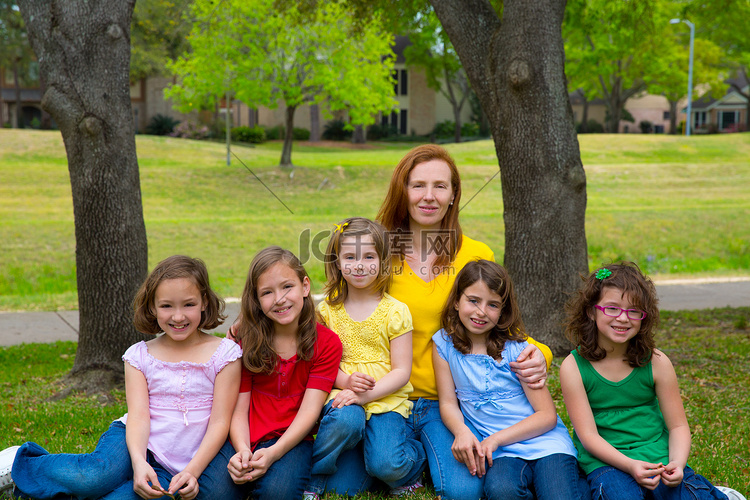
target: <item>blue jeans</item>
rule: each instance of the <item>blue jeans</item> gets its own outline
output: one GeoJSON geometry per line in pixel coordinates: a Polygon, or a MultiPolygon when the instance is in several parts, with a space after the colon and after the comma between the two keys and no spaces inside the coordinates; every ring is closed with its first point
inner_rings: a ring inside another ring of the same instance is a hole
{"type": "MultiPolygon", "coordinates": [[[[303,440],[274,463],[270,467],[264,476],[254,481],[240,485],[238,485],[245,495],[249,494],[250,498],[265,500],[298,500],[302,498],[305,487],[310,482],[310,476],[313,441],[303,440]]],[[[257,445],[256,450],[269,447],[278,442],[278,437],[270,440],[262,442],[257,445]]]]}
{"type": "Polygon", "coordinates": [[[593,500],[638,500],[642,499],[655,500],[727,500],[727,497],[702,476],[697,474],[689,467],[685,467],[683,480],[681,484],[675,487],[670,487],[661,482],[654,491],[652,491],[638,485],[634,478],[627,473],[610,466],[606,466],[595,469],[587,477],[591,491],[593,500]]]}
{"type": "MultiPolygon", "coordinates": [[[[437,400],[420,399],[416,400],[410,417],[406,419],[406,438],[420,441],[424,447],[432,481],[437,494],[444,500],[476,500],[482,496],[484,481],[476,476],[472,476],[465,465],[457,461],[453,456],[451,449],[454,437],[441,420],[437,400]]],[[[328,479],[327,490],[341,494],[356,495],[373,488],[376,482],[366,471],[363,446],[358,446],[351,450],[344,452],[337,463],[339,470],[328,479]]],[[[471,425],[467,422],[470,429],[477,434],[471,425]]]]}
{"type": "Polygon", "coordinates": [[[580,474],[576,457],[565,454],[554,454],[534,460],[525,460],[520,458],[504,457],[493,460],[493,465],[488,469],[484,478],[485,483],[484,487],[485,495],[488,500],[591,500],[590,492],[585,478],[580,474]]]}
{"type": "Polygon", "coordinates": [[[313,450],[312,482],[307,489],[320,494],[326,489],[326,483],[330,476],[335,476],[327,488],[341,494],[356,494],[372,487],[375,479],[382,481],[390,488],[411,484],[418,480],[424,468],[425,456],[423,446],[407,432],[406,419],[394,412],[372,415],[367,421],[364,409],[356,404],[335,409],[330,401],[325,407],[313,450]],[[349,466],[353,460],[358,465],[352,472],[349,466]],[[345,468],[341,473],[337,472],[341,467],[345,468]]]}
{"type": "MultiPolygon", "coordinates": [[[[15,494],[22,498],[49,499],[61,497],[83,499],[104,498],[108,500],[140,499],[133,490],[132,476],[133,472],[125,436],[125,425],[115,420],[100,438],[94,451],[87,454],[50,454],[36,443],[28,442],[21,446],[16,455],[12,468],[12,476],[15,486],[15,494]]],[[[198,480],[200,499],[240,498],[235,494],[236,488],[227,470],[227,463],[235,451],[227,441],[198,480]]],[[[166,489],[173,476],[149,455],[149,461],[157,474],[161,485],[166,489]]]]}

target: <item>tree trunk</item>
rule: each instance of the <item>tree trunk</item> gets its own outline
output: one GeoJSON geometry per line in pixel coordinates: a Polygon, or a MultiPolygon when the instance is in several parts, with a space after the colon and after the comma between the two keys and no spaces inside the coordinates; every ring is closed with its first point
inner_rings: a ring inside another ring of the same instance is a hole
{"type": "Polygon", "coordinates": [[[14,87],[15,89],[15,113],[13,127],[17,129],[20,128],[22,121],[21,115],[22,113],[22,105],[20,85],[18,73],[18,65],[19,59],[15,58],[13,64],[14,87]]]}
{"type": "Polygon", "coordinates": [[[677,135],[677,112],[678,102],[676,101],[669,100],[670,118],[670,135],[677,135]]]}
{"type": "Polygon", "coordinates": [[[285,113],[285,134],[280,163],[280,166],[284,168],[294,168],[291,160],[293,141],[293,137],[294,115],[296,110],[296,106],[287,106],[285,113]]]}
{"type": "Polygon", "coordinates": [[[504,5],[504,23],[500,21],[488,0],[430,0],[452,42],[489,119],[501,172],[505,227],[505,247],[504,264],[515,281],[519,301],[529,334],[550,346],[555,354],[562,355],[571,348],[563,336],[561,324],[566,299],[579,283],[579,274],[588,271],[585,231],[586,183],[564,73],[564,53],[561,27],[565,5],[565,0],[505,0],[504,5]]]}
{"type": "Polygon", "coordinates": [[[363,125],[356,125],[352,135],[352,143],[357,144],[362,144],[366,143],[366,138],[365,129],[363,125]]]}
{"type": "Polygon", "coordinates": [[[452,107],[454,116],[454,140],[457,144],[461,142],[461,115],[460,117],[461,110],[456,103],[452,103],[452,107]]]}
{"type": "Polygon", "coordinates": [[[309,142],[318,142],[321,140],[320,121],[320,113],[318,104],[312,104],[310,107],[310,121],[311,125],[309,142]]]}
{"type": "Polygon", "coordinates": [[[132,300],[147,271],[147,243],[144,223],[129,90],[130,24],[135,0],[19,0],[19,5],[47,87],[42,99],[42,107],[52,115],[61,131],[66,149],[72,190],[75,227],[77,278],[80,319],[79,344],[70,378],[74,389],[106,390],[123,379],[123,365],[121,356],[128,346],[146,337],[135,331],[132,322],[132,300]]]}

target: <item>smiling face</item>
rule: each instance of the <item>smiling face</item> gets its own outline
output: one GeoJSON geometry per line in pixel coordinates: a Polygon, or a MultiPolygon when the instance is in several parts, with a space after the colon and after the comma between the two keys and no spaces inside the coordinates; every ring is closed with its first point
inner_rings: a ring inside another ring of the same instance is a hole
{"type": "MultiPolygon", "coordinates": [[[[624,344],[637,335],[641,327],[642,320],[636,320],[630,319],[624,311],[617,317],[606,316],[603,311],[593,308],[592,314],[594,315],[598,331],[598,342],[599,346],[607,350],[611,350],[610,346],[617,344],[624,344]]],[[[636,308],[633,304],[630,295],[616,288],[608,287],[604,287],[601,292],[601,296],[598,305],[605,307],[608,306],[613,306],[625,309],[632,309],[636,308]]]]}
{"type": "Polygon", "coordinates": [[[416,165],[409,174],[407,185],[408,209],[411,228],[439,228],[444,217],[454,197],[454,191],[451,181],[451,170],[448,164],[442,160],[435,159],[416,165]]]}
{"type": "Polygon", "coordinates": [[[190,279],[184,278],[163,280],[156,288],[154,301],[155,315],[159,326],[169,338],[175,341],[183,341],[189,339],[198,332],[201,321],[202,312],[205,308],[199,289],[190,279]]]}
{"type": "Polygon", "coordinates": [[[465,328],[470,337],[475,335],[485,337],[499,321],[503,304],[500,295],[490,290],[486,284],[480,280],[465,288],[457,303],[454,306],[458,312],[459,319],[465,328]]]}
{"type": "Polygon", "coordinates": [[[256,290],[257,296],[263,313],[274,322],[275,326],[288,326],[297,327],[304,303],[304,298],[310,294],[310,282],[306,276],[302,282],[294,270],[283,262],[277,262],[259,277],[256,290]]]}
{"type": "Polygon", "coordinates": [[[359,236],[345,236],[341,241],[338,261],[338,265],[342,273],[344,279],[350,287],[361,289],[365,289],[371,286],[377,279],[380,273],[380,259],[373,238],[369,235],[363,235],[359,236]]]}

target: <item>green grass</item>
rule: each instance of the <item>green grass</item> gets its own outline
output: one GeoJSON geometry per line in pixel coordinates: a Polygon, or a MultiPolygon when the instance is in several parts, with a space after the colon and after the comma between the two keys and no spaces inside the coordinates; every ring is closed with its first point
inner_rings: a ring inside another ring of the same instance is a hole
{"type": "MultiPolygon", "coordinates": [[[[747,416],[750,410],[750,333],[746,326],[750,316],[750,308],[726,309],[662,313],[662,323],[657,333],[657,345],[669,356],[676,368],[684,404],[692,433],[692,450],[689,463],[696,471],[718,485],[728,485],[747,495],[750,491],[750,420],[747,416]]],[[[51,452],[87,452],[93,449],[98,438],[111,422],[126,412],[124,392],[114,390],[107,396],[88,397],[80,395],[57,401],[48,400],[59,388],[58,381],[73,365],[76,346],[75,342],[59,342],[54,344],[30,344],[0,348],[0,363],[4,374],[0,389],[0,405],[3,417],[0,421],[0,449],[29,440],[38,442],[51,452]]],[[[562,358],[556,358],[550,371],[549,386],[563,420],[570,429],[559,386],[558,369],[562,358]]],[[[421,499],[433,498],[428,492],[414,498],[421,499]]],[[[384,498],[371,493],[358,498],[384,498]]]]}
{"type": "MultiPolygon", "coordinates": [[[[277,244],[301,253],[300,234],[331,230],[335,222],[352,215],[374,217],[385,194],[393,167],[413,144],[375,143],[359,149],[343,143],[340,147],[294,145],[294,177],[277,167],[281,144],[276,141],[253,148],[237,146],[232,149],[291,210],[292,214],[234,157],[230,167],[225,164],[226,152],[223,144],[139,135],[136,139],[149,248],[149,267],[173,253],[185,253],[206,260],[214,287],[224,296],[240,296],[252,255],[266,245],[277,244]]],[[[579,135],[588,186],[587,232],[590,266],[619,259],[634,260],[653,277],[750,275],[750,133],[706,136],[678,137],[655,135],[579,135]]],[[[64,147],[59,132],[2,129],[0,133],[0,285],[0,311],[77,309],[74,229],[71,194],[64,147]]],[[[461,211],[462,224],[467,234],[489,244],[501,261],[504,248],[503,204],[499,175],[461,211]]],[[[492,141],[481,141],[447,146],[460,166],[466,203],[498,170],[492,141]]],[[[323,264],[314,258],[306,263],[316,292],[323,288],[323,264]]]]}

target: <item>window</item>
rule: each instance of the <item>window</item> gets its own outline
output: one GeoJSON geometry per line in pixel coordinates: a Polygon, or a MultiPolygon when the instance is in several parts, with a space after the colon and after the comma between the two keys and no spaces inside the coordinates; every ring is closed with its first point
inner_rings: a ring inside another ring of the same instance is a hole
{"type": "Polygon", "coordinates": [[[669,120],[670,118],[670,111],[664,111],[663,114],[663,120],[669,120]]]}
{"type": "Polygon", "coordinates": [[[401,110],[400,111],[400,126],[399,128],[400,134],[405,135],[407,134],[407,110],[403,109],[401,110]]]}
{"type": "Polygon", "coordinates": [[[720,111],[718,116],[719,128],[721,131],[737,123],[738,119],[737,114],[739,113],[736,111],[720,111]]]}
{"type": "Polygon", "coordinates": [[[399,134],[406,135],[408,128],[408,113],[406,109],[396,110],[388,114],[383,114],[381,120],[381,125],[385,127],[390,127],[396,130],[399,134]]]}
{"type": "Polygon", "coordinates": [[[701,111],[693,113],[694,119],[693,128],[699,128],[704,127],[707,123],[707,112],[703,111],[701,111]]]}
{"type": "Polygon", "coordinates": [[[392,76],[394,80],[394,95],[401,95],[405,96],[408,95],[408,79],[407,70],[403,69],[401,70],[394,70],[392,76]]]}

